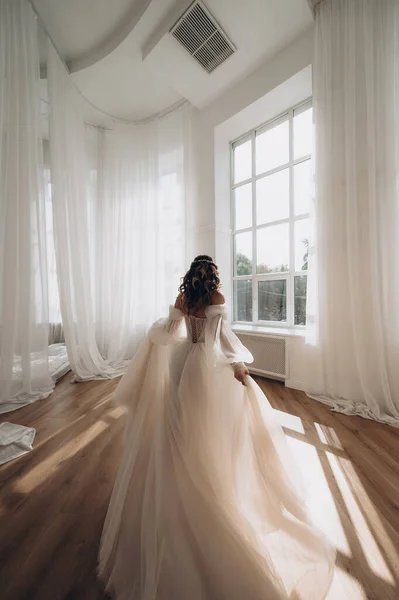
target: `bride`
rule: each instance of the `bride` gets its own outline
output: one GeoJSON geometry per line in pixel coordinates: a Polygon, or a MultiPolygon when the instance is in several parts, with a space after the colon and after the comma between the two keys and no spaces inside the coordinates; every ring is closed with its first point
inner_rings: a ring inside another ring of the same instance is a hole
{"type": "Polygon", "coordinates": [[[229,328],[217,267],[209,256],[197,256],[184,277],[175,306],[171,307],[169,317],[154,324],[116,390],[116,401],[128,409],[124,451],[104,527],[99,558],[99,572],[113,598],[120,600],[320,600],[326,597],[332,578],[335,554],[328,542],[309,522],[296,468],[291,457],[282,431],[264,394],[251,378],[244,364],[252,362],[252,356],[229,328]]]}

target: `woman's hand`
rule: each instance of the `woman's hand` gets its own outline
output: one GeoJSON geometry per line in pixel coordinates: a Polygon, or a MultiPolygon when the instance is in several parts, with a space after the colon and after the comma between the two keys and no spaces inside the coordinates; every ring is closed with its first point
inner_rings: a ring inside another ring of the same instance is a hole
{"type": "Polygon", "coordinates": [[[235,379],[241,383],[242,385],[246,386],[245,379],[249,374],[249,371],[247,367],[243,364],[239,364],[234,367],[234,375],[235,379]]]}

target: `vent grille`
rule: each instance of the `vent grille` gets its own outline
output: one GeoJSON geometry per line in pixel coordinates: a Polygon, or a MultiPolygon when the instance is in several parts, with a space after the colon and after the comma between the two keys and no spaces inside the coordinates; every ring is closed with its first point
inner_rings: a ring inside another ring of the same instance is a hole
{"type": "Polygon", "coordinates": [[[237,333],[239,338],[252,354],[254,358],[254,362],[249,365],[250,370],[276,378],[283,379],[287,378],[286,365],[286,341],[284,337],[276,336],[259,336],[237,333]]]}
{"type": "Polygon", "coordinates": [[[234,46],[202,3],[196,1],[187,10],[171,30],[173,36],[208,73],[211,73],[236,51],[234,46]]]}

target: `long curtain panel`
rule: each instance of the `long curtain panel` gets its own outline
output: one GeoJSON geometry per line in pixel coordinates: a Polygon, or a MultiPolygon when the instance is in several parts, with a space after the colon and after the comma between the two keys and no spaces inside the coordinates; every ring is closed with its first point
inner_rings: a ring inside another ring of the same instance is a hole
{"type": "Polygon", "coordinates": [[[50,43],[49,52],[50,145],[54,230],[60,298],[65,338],[71,364],[76,380],[120,376],[152,322],[163,314],[176,295],[180,277],[185,268],[185,209],[188,173],[189,111],[184,107],[165,116],[142,124],[116,124],[112,131],[84,125],[83,104],[63,66],[50,43]]]}
{"type": "Polygon", "coordinates": [[[397,92],[399,62],[398,49],[398,8],[395,0],[323,0],[315,7],[314,107],[315,129],[315,180],[314,233],[309,255],[308,317],[309,343],[307,347],[310,368],[305,377],[307,391],[340,412],[354,414],[399,426],[399,202],[397,186],[398,168],[397,136],[399,131],[397,92]]]}
{"type": "Polygon", "coordinates": [[[45,206],[41,131],[40,127],[39,56],[37,22],[30,4],[24,0],[1,0],[0,6],[0,258],[0,413],[12,410],[50,394],[54,387],[48,366],[48,316],[45,206]]]}

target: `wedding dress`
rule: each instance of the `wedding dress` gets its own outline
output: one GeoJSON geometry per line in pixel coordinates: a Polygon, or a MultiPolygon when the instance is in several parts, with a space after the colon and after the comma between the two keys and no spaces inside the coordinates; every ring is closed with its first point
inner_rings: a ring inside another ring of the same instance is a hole
{"type": "Polygon", "coordinates": [[[228,326],[226,306],[208,306],[205,319],[186,315],[172,307],[169,317],[154,324],[117,388],[116,401],[128,409],[124,451],[104,527],[99,558],[99,574],[115,600],[320,600],[325,598],[331,582],[336,554],[325,538],[309,524],[295,464],[290,455],[283,433],[263,392],[249,376],[246,388],[234,379],[231,363],[252,361],[252,356],[228,326]]]}

